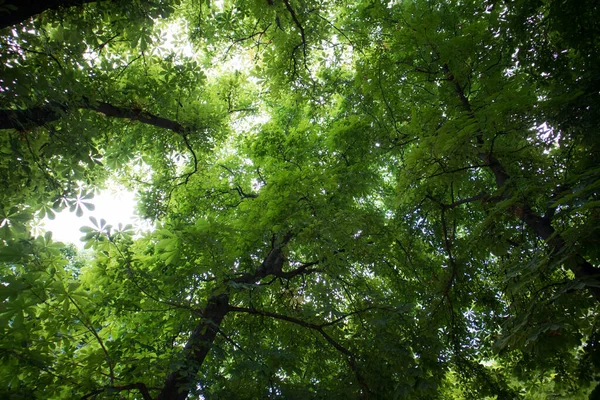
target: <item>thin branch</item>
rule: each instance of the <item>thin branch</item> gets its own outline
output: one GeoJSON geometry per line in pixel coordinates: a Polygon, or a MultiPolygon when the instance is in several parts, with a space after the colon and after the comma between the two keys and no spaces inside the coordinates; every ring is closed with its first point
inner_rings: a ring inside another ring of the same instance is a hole
{"type": "Polygon", "coordinates": [[[113,363],[107,349],[104,344],[103,340],[98,334],[98,333],[89,319],[84,312],[79,306],[68,292],[64,292],[70,301],[77,309],[81,315],[85,320],[84,325],[96,339],[101,347],[106,357],[106,360],[109,367],[111,384],[114,384],[115,377],[114,374],[114,368],[113,363]]]}
{"type": "Polygon", "coordinates": [[[428,179],[442,175],[446,174],[450,174],[467,170],[476,169],[487,167],[490,165],[486,164],[480,164],[478,165],[470,165],[463,167],[458,168],[451,170],[444,170],[443,168],[441,172],[436,172],[433,174],[426,177],[426,179],[428,179]]]}
{"type": "Polygon", "coordinates": [[[99,45],[98,46],[96,49],[96,51],[101,52],[104,48],[107,45],[120,35],[121,34],[117,33],[111,37],[107,40],[99,45]]]}
{"type": "Polygon", "coordinates": [[[356,310],[341,316],[329,322],[324,323],[319,326],[324,327],[326,327],[334,325],[346,319],[351,316],[355,315],[359,315],[368,311],[375,310],[396,311],[392,308],[379,307],[375,306],[371,306],[371,307],[364,308],[359,310],[356,310]]]}
{"type": "MultiPolygon", "coordinates": [[[[242,199],[249,198],[258,198],[258,194],[254,193],[246,193],[239,184],[236,183],[236,186],[229,190],[236,191],[237,191],[239,195],[242,199]]],[[[223,164],[218,164],[218,166],[219,166],[226,170],[231,175],[232,175],[235,179],[236,175],[233,170],[230,169],[230,168],[223,164]]]]}
{"type": "Polygon", "coordinates": [[[49,52],[43,52],[30,49],[19,45],[18,47],[23,50],[27,52],[35,54],[44,55],[52,59],[58,66],[62,71],[63,67],[59,60],[51,53],[49,52]]]}
{"type": "Polygon", "coordinates": [[[229,115],[230,114],[240,112],[255,112],[258,110],[255,108],[240,108],[238,109],[232,109],[228,110],[229,115]]]}
{"type": "Polygon", "coordinates": [[[258,19],[253,29],[254,33],[251,34],[245,37],[234,39],[225,52],[222,61],[225,61],[225,58],[228,54],[232,47],[238,43],[251,39],[257,36],[259,36],[257,43],[260,43],[260,41],[263,35],[265,35],[268,30],[271,26],[272,22],[268,24],[264,30],[260,31],[255,31],[262,19],[258,19]]]}
{"type": "Polygon", "coordinates": [[[53,368],[45,365],[40,365],[41,363],[34,360],[25,355],[23,355],[15,351],[4,348],[0,348],[0,354],[4,353],[9,355],[12,357],[16,357],[28,364],[38,369],[42,372],[51,375],[59,381],[68,381],[74,385],[80,384],[77,382],[70,377],[60,375],[54,372],[53,368]]]}
{"type": "Polygon", "coordinates": [[[28,136],[24,135],[25,141],[30,154],[35,163],[38,168],[50,183],[54,187],[60,187],[60,185],[57,181],[57,179],[51,175],[48,171],[50,169],[47,165],[43,165],[40,160],[40,159],[35,153],[32,148],[31,143],[28,136]]]}
{"type": "Polygon", "coordinates": [[[305,263],[300,266],[294,270],[285,272],[281,271],[273,275],[278,278],[291,279],[299,275],[305,275],[310,274],[316,272],[321,272],[317,269],[308,269],[312,266],[317,265],[321,262],[319,261],[314,261],[305,263]]]}
{"type": "Polygon", "coordinates": [[[152,396],[150,394],[148,389],[144,383],[133,383],[125,385],[117,386],[111,386],[96,390],[82,397],[81,400],[84,400],[90,398],[107,391],[128,391],[136,389],[139,390],[144,400],[152,400],[152,396]]]}
{"type": "Polygon", "coordinates": [[[353,49],[357,49],[361,54],[365,54],[364,53],[361,48],[357,48],[349,37],[340,29],[332,23],[329,20],[322,16],[318,13],[316,13],[317,17],[318,17],[323,20],[327,23],[345,38],[353,49]]]}
{"type": "Polygon", "coordinates": [[[377,79],[382,98],[384,103],[392,121],[393,127],[397,134],[404,138],[408,136],[399,131],[398,127],[398,123],[395,116],[394,112],[388,100],[383,87],[382,82],[382,77],[381,58],[378,58],[378,79],[377,79]]]}
{"type": "Polygon", "coordinates": [[[448,282],[445,294],[447,296],[449,296],[449,292],[456,278],[457,270],[456,261],[452,251],[453,244],[452,243],[452,238],[448,231],[447,223],[445,215],[445,210],[443,207],[441,210],[441,218],[443,237],[444,247],[446,252],[448,256],[448,261],[450,265],[451,271],[451,275],[448,282]]]}
{"type": "Polygon", "coordinates": [[[181,135],[185,145],[190,153],[192,154],[194,169],[193,167],[193,171],[186,173],[181,176],[180,176],[175,179],[179,179],[183,178],[185,180],[178,185],[188,184],[186,183],[188,183],[191,176],[195,174],[198,170],[198,159],[196,154],[188,139],[187,134],[188,133],[182,132],[181,135]]]}
{"type": "Polygon", "coordinates": [[[119,72],[114,79],[115,81],[118,80],[125,71],[132,63],[136,61],[142,57],[142,55],[140,55],[134,58],[125,65],[119,72]]]}
{"type": "Polygon", "coordinates": [[[489,197],[483,192],[479,193],[479,194],[463,199],[455,201],[449,204],[445,204],[429,195],[424,196],[428,199],[434,202],[444,209],[452,209],[464,204],[466,204],[484,199],[489,197]]]}
{"type": "Polygon", "coordinates": [[[371,392],[363,377],[360,373],[356,364],[356,356],[349,350],[340,344],[324,331],[323,326],[311,323],[292,317],[280,314],[248,308],[241,307],[229,306],[228,310],[231,312],[237,312],[268,317],[292,323],[316,331],[333,347],[345,356],[347,357],[347,362],[354,373],[364,393],[369,393],[371,392]]]}
{"type": "MultiPolygon", "coordinates": [[[[112,244],[123,260],[127,266],[127,272],[130,277],[132,282],[140,292],[152,300],[160,304],[164,304],[169,306],[175,309],[183,309],[197,313],[202,314],[202,310],[191,306],[179,303],[175,303],[167,300],[162,300],[158,298],[149,293],[138,283],[131,263],[112,238],[109,238],[110,243],[112,244]]],[[[155,288],[160,291],[159,287],[155,288]]]]}
{"type": "Polygon", "coordinates": [[[481,200],[487,197],[485,193],[483,192],[482,192],[478,194],[461,200],[456,201],[450,204],[444,205],[443,206],[448,209],[455,208],[463,204],[465,204],[480,200],[481,200]]]}

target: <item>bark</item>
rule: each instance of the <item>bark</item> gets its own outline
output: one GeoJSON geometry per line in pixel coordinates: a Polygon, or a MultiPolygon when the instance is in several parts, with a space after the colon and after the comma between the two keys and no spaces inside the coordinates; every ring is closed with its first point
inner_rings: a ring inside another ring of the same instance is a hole
{"type": "MultiPolygon", "coordinates": [[[[547,242],[553,252],[553,256],[557,258],[563,256],[568,264],[570,268],[577,278],[582,279],[588,279],[593,278],[597,279],[600,271],[589,262],[585,258],[579,254],[575,253],[563,255],[567,245],[564,239],[556,232],[551,223],[551,219],[538,216],[528,205],[524,205],[521,209],[517,208],[514,213],[542,239],[547,242]]],[[[589,287],[596,298],[600,301],[600,288],[596,287],[589,287]]]]}
{"type": "MultiPolygon", "coordinates": [[[[184,358],[183,365],[169,375],[156,400],[185,400],[189,393],[197,384],[197,374],[210,350],[224,318],[231,309],[229,305],[229,282],[251,284],[256,283],[268,275],[276,275],[281,273],[285,258],[282,249],[291,238],[291,234],[286,234],[281,243],[274,243],[273,248],[258,268],[252,273],[248,273],[224,283],[220,289],[221,293],[212,295],[209,299],[203,312],[202,317],[190,336],[183,350],[184,358]]],[[[305,267],[300,271],[306,271],[305,267]]]]}
{"type": "Polygon", "coordinates": [[[167,129],[177,133],[184,133],[186,129],[184,126],[175,121],[171,120],[148,113],[138,109],[126,108],[114,106],[108,103],[102,102],[98,102],[94,104],[90,103],[82,105],[82,108],[89,109],[113,118],[121,118],[125,119],[136,120],[145,124],[152,125],[161,128],[167,129]]]}
{"type": "Polygon", "coordinates": [[[228,305],[229,297],[226,293],[220,295],[211,297],[204,311],[202,320],[196,327],[190,336],[183,350],[185,360],[183,366],[171,373],[166,380],[157,400],[185,400],[191,390],[197,382],[197,374],[211,348],[215,338],[219,330],[220,325],[229,310],[228,305]]]}
{"type": "MultiPolygon", "coordinates": [[[[563,261],[571,270],[578,279],[588,280],[591,278],[598,278],[600,271],[579,254],[575,253],[568,254],[565,240],[557,233],[553,227],[551,218],[544,218],[540,216],[526,202],[513,207],[510,209],[513,215],[522,221],[539,237],[547,243],[554,258],[563,257],[563,261]]],[[[490,170],[494,176],[497,189],[503,189],[509,180],[510,176],[500,161],[490,152],[484,152],[483,146],[484,144],[483,133],[480,129],[476,137],[477,145],[480,150],[478,156],[490,170]]],[[[446,75],[446,79],[454,85],[455,91],[462,105],[470,118],[475,119],[471,105],[461,86],[449,69],[447,65],[443,65],[443,69],[446,75]]],[[[589,287],[595,298],[600,302],[600,288],[596,287],[589,287]]],[[[510,191],[503,196],[505,197],[510,196],[510,191]]]]}
{"type": "Polygon", "coordinates": [[[134,108],[119,107],[105,102],[93,102],[85,99],[80,104],[70,105],[58,103],[54,103],[22,110],[14,110],[0,109],[0,129],[15,129],[21,131],[25,131],[34,127],[41,126],[60,119],[71,109],[88,109],[104,115],[111,118],[126,119],[136,121],[182,134],[186,132],[186,127],[178,122],[165,118],[134,108]]]}
{"type": "Polygon", "coordinates": [[[81,5],[88,3],[96,2],[98,0],[6,0],[0,4],[0,8],[7,10],[0,13],[0,29],[18,24],[30,18],[47,10],[56,10],[60,8],[66,8],[81,5]]]}

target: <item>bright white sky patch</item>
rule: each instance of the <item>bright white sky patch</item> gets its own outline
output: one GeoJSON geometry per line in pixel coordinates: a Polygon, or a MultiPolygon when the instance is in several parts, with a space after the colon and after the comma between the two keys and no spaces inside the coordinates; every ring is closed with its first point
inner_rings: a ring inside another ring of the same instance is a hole
{"type": "Polygon", "coordinates": [[[109,187],[87,202],[93,203],[95,207],[95,211],[89,211],[83,207],[84,213],[83,217],[77,217],[75,212],[70,212],[68,208],[57,214],[55,220],[50,220],[46,217],[42,222],[42,227],[47,231],[51,231],[53,240],[65,243],[71,243],[82,249],[84,243],[79,240],[84,235],[79,229],[83,226],[93,226],[88,217],[92,216],[99,220],[102,218],[106,220],[108,224],[117,227],[119,223],[124,225],[129,224],[133,224],[135,231],[152,229],[144,223],[136,215],[135,209],[136,205],[135,193],[123,187],[113,183],[109,187]]]}

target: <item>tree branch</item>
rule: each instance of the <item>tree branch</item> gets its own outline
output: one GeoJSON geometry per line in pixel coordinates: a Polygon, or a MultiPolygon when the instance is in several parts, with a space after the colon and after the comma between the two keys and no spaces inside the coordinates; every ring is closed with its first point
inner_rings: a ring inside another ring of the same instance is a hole
{"type": "Polygon", "coordinates": [[[445,204],[429,195],[426,195],[425,197],[439,205],[443,209],[452,209],[464,204],[467,204],[472,202],[481,200],[488,197],[484,192],[479,193],[479,194],[463,199],[455,201],[449,204],[445,204]]]}
{"type": "Polygon", "coordinates": [[[333,347],[345,356],[347,357],[347,362],[354,373],[363,391],[362,395],[365,397],[371,392],[364,378],[358,369],[356,362],[356,356],[350,351],[336,341],[328,334],[324,331],[323,327],[331,324],[332,323],[319,325],[311,323],[292,317],[280,314],[248,308],[229,306],[229,311],[233,312],[237,312],[268,317],[292,323],[316,331],[333,347]]]}
{"type": "MultiPolygon", "coordinates": [[[[552,253],[552,257],[556,258],[558,254],[565,252],[567,246],[565,240],[557,233],[552,225],[551,218],[545,218],[541,217],[535,213],[529,204],[523,203],[509,208],[511,214],[521,220],[539,237],[547,243],[552,253]]],[[[582,256],[577,253],[572,253],[566,257],[571,261],[568,266],[578,279],[587,280],[592,278],[597,280],[600,274],[600,270],[594,266],[582,256]]],[[[487,166],[491,171],[494,176],[497,189],[505,188],[510,176],[499,160],[490,152],[479,151],[478,156],[487,166]]],[[[470,103],[462,87],[449,69],[448,65],[444,63],[443,67],[447,80],[454,85],[455,91],[469,118],[475,120],[475,116],[470,103]]],[[[478,127],[476,137],[477,145],[481,151],[484,145],[483,132],[478,127]]],[[[588,286],[597,301],[600,301],[600,287],[594,286],[588,286]]],[[[512,194],[513,190],[507,190],[503,197],[507,198],[512,194]]]]}
{"type": "Polygon", "coordinates": [[[191,144],[188,139],[187,134],[186,132],[181,132],[181,135],[185,145],[188,150],[191,154],[192,156],[194,168],[191,172],[186,173],[176,179],[184,178],[184,181],[180,183],[182,184],[186,184],[188,183],[191,176],[195,174],[198,170],[198,159],[196,153],[191,145],[191,144]]]}
{"type": "Polygon", "coordinates": [[[177,133],[182,134],[186,132],[186,127],[175,121],[165,118],[157,116],[139,109],[132,108],[118,107],[105,102],[94,102],[84,99],[84,103],[79,107],[82,108],[89,109],[97,112],[103,114],[108,117],[134,120],[146,124],[161,128],[170,130],[177,133]]]}
{"type": "Polygon", "coordinates": [[[229,305],[229,295],[231,288],[227,283],[255,284],[264,277],[275,274],[280,272],[285,260],[282,249],[292,238],[292,233],[288,232],[278,241],[274,235],[272,249],[261,264],[253,273],[246,273],[239,277],[226,281],[215,289],[212,296],[208,300],[207,305],[202,313],[202,317],[191,334],[183,350],[184,356],[183,364],[168,376],[157,400],[185,400],[196,381],[196,376],[210,350],[224,318],[231,309],[229,305]]]}
{"type": "Polygon", "coordinates": [[[24,131],[37,126],[42,126],[48,123],[53,122],[63,117],[67,110],[65,106],[56,103],[22,110],[16,110],[4,109],[0,110],[0,129],[14,129],[20,131],[24,131]]]}
{"type": "Polygon", "coordinates": [[[291,6],[288,0],[283,0],[283,1],[295,24],[300,31],[302,43],[294,48],[294,52],[299,46],[303,46],[304,65],[306,69],[308,69],[307,64],[307,56],[306,49],[307,45],[306,42],[305,31],[298,19],[294,9],[291,6]]]}
{"type": "Polygon", "coordinates": [[[148,389],[144,383],[133,383],[125,385],[117,386],[112,386],[103,388],[92,392],[86,395],[81,398],[83,400],[87,399],[102,393],[106,391],[129,391],[135,389],[139,390],[144,400],[152,400],[152,396],[150,394],[148,389]]]}
{"type": "Polygon", "coordinates": [[[316,269],[308,269],[312,266],[317,265],[321,262],[319,261],[314,261],[305,263],[293,270],[285,272],[281,271],[274,275],[279,278],[290,279],[296,276],[301,275],[306,275],[315,272],[319,271],[316,269]]]}
{"type": "Polygon", "coordinates": [[[181,136],[185,146],[191,154],[193,165],[193,170],[175,178],[184,180],[181,184],[187,184],[190,177],[198,171],[198,158],[188,138],[189,128],[175,121],[155,115],[139,109],[133,108],[118,107],[106,102],[94,101],[84,98],[80,104],[70,105],[53,102],[42,106],[34,107],[24,110],[0,110],[0,129],[15,129],[19,131],[26,131],[37,126],[42,126],[46,124],[61,119],[70,109],[87,109],[102,114],[107,117],[121,119],[127,119],[156,127],[173,131],[181,136]]]}
{"type": "Polygon", "coordinates": [[[170,130],[179,134],[183,134],[189,130],[183,125],[175,121],[152,114],[139,109],[121,107],[115,106],[109,103],[99,101],[97,102],[84,98],[80,104],[65,104],[53,102],[41,106],[33,107],[23,110],[0,109],[0,129],[15,129],[20,131],[24,131],[37,126],[42,126],[46,124],[61,119],[70,109],[88,109],[112,118],[123,119],[128,119],[161,128],[170,130]]]}
{"type": "Polygon", "coordinates": [[[60,8],[66,8],[95,2],[98,0],[7,0],[2,2],[2,8],[9,11],[0,12],[0,29],[21,23],[28,19],[47,10],[56,10],[60,8]]]}
{"type": "Polygon", "coordinates": [[[75,301],[69,293],[65,293],[70,301],[76,308],[79,312],[81,316],[85,321],[82,321],[84,325],[88,330],[95,338],[98,342],[102,350],[105,355],[106,359],[109,369],[109,375],[111,384],[113,384],[115,379],[113,362],[106,347],[105,346],[103,341],[96,330],[91,321],[80,307],[75,301]]]}
{"type": "Polygon", "coordinates": [[[156,400],[184,400],[186,399],[196,380],[196,375],[203,363],[211,348],[219,329],[220,324],[225,316],[229,311],[228,305],[229,299],[228,294],[212,295],[203,313],[203,317],[191,334],[183,350],[184,356],[183,365],[170,374],[167,378],[156,400]]]}

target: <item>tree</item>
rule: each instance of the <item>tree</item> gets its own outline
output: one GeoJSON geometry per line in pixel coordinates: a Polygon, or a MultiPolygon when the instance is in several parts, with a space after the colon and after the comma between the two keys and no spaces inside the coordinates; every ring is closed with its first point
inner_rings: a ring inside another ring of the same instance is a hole
{"type": "Polygon", "coordinates": [[[1,234],[0,377],[2,397],[183,399],[188,398],[531,398],[594,396],[599,364],[597,310],[600,295],[598,225],[598,117],[596,7],[556,1],[518,2],[381,2],[245,1],[125,3],[128,14],[115,2],[95,2],[59,9],[50,5],[25,16],[6,4],[1,56],[0,119],[1,234]],[[130,226],[113,227],[93,218],[81,231],[89,254],[53,241],[51,234],[33,235],[36,220],[67,207],[80,215],[93,206],[89,200],[110,176],[140,192],[139,214],[155,222],[156,230],[136,236],[130,226]],[[186,26],[196,54],[184,57],[177,29],[186,26]]]}

